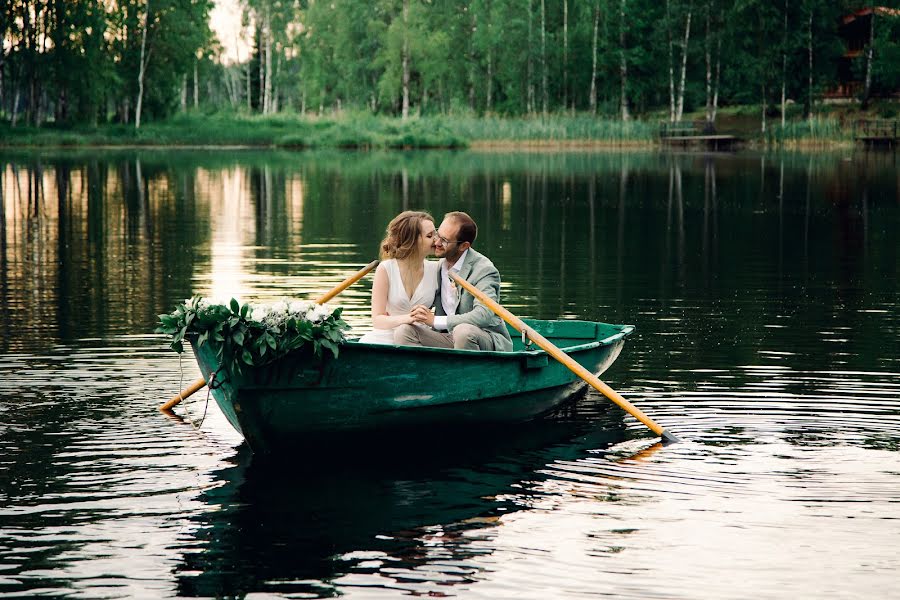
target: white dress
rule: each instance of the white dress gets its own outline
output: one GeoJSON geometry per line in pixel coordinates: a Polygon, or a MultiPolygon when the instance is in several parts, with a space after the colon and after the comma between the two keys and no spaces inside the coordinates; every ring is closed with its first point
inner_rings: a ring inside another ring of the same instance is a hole
{"type": "MultiPolygon", "coordinates": [[[[388,275],[389,287],[386,309],[388,315],[393,316],[409,313],[414,305],[421,304],[429,307],[433,304],[438,287],[438,280],[440,268],[439,262],[425,260],[423,276],[411,297],[407,295],[400,273],[398,262],[394,259],[389,259],[382,262],[388,275]]],[[[393,344],[393,330],[374,329],[361,337],[358,341],[366,343],[387,344],[393,344]]]]}

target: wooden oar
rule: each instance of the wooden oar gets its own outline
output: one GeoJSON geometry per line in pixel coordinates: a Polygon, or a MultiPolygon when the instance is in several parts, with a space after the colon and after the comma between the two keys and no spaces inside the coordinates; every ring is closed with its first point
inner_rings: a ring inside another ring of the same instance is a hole
{"type": "Polygon", "coordinates": [[[680,440],[655,422],[589,371],[537,332],[530,328],[520,319],[468,282],[452,271],[450,275],[456,283],[465,289],[505,321],[519,331],[524,333],[536,344],[551,356],[568,368],[586,382],[661,437],[664,442],[676,442],[680,440]]]}
{"type": "MultiPolygon", "coordinates": [[[[327,302],[363,277],[372,270],[379,264],[379,260],[374,260],[359,271],[346,279],[336,287],[314,301],[318,304],[323,304],[327,302]]],[[[159,410],[163,412],[167,412],[184,400],[205,386],[206,382],[204,378],[200,377],[179,393],[165,403],[159,406],[159,410]]]]}

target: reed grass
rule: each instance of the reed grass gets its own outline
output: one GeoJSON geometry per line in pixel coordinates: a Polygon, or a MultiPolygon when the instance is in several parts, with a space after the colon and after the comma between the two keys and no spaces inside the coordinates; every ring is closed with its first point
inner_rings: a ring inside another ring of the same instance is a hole
{"type": "Polygon", "coordinates": [[[348,113],[326,117],[303,116],[289,113],[267,116],[221,113],[208,114],[188,113],[162,121],[146,123],[137,131],[130,125],[114,125],[62,127],[46,126],[39,128],[0,124],[0,146],[253,146],[295,148],[460,148],[479,141],[502,142],[518,142],[597,141],[601,142],[652,141],[656,125],[640,121],[621,122],[584,115],[551,115],[547,117],[449,116],[412,117],[406,120],[360,113],[348,113]]]}
{"type": "MultiPolygon", "coordinates": [[[[659,124],[652,120],[632,120],[627,122],[589,115],[564,113],[530,117],[479,116],[465,113],[448,115],[400,118],[348,112],[322,117],[284,113],[268,116],[223,112],[208,114],[190,112],[162,121],[146,123],[138,132],[130,125],[112,124],[95,127],[13,127],[0,123],[0,147],[70,147],[225,146],[297,149],[312,148],[402,149],[423,148],[462,148],[473,144],[508,146],[553,146],[653,145],[659,124]]],[[[832,144],[853,141],[852,128],[833,116],[822,116],[809,120],[792,120],[782,127],[776,121],[763,136],[749,131],[737,133],[754,144],[776,146],[832,144]]],[[[733,117],[735,127],[741,123],[733,117]]]]}
{"type": "Polygon", "coordinates": [[[787,121],[783,127],[780,123],[772,124],[763,137],[763,142],[770,146],[819,145],[832,144],[838,142],[852,142],[854,138],[853,128],[844,124],[838,119],[826,116],[800,120],[787,121]]]}

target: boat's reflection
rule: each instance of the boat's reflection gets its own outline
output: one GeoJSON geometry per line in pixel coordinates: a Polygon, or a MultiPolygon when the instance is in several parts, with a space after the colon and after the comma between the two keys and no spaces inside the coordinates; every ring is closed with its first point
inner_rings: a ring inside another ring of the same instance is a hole
{"type": "Polygon", "coordinates": [[[402,573],[427,565],[431,576],[440,579],[440,565],[453,563],[454,575],[441,586],[468,579],[459,565],[472,555],[491,551],[477,531],[499,526],[503,514],[522,508],[499,498],[544,478],[538,471],[553,461],[579,459],[591,450],[606,448],[627,438],[620,411],[612,410],[585,420],[583,415],[561,415],[501,431],[460,431],[453,437],[423,440],[360,440],[337,451],[319,452],[312,450],[287,460],[264,458],[243,450],[234,457],[234,465],[216,474],[223,484],[203,492],[210,509],[200,516],[187,550],[176,570],[179,596],[240,597],[255,592],[335,596],[343,575],[389,577],[402,587],[402,573]]]}

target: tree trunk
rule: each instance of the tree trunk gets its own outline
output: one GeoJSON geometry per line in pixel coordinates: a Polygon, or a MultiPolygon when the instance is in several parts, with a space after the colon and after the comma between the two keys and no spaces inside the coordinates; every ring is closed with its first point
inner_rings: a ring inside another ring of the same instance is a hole
{"type": "Polygon", "coordinates": [[[11,127],[16,127],[18,118],[18,107],[20,100],[20,86],[16,84],[15,91],[13,98],[13,101],[11,113],[11,127]]]}
{"type": "Polygon", "coordinates": [[[248,112],[252,112],[252,97],[251,74],[252,53],[251,53],[246,64],[245,70],[246,78],[246,96],[247,108],[248,112]]]}
{"type": "Polygon", "coordinates": [[[541,51],[542,73],[542,114],[546,117],[548,113],[548,68],[546,54],[546,19],[545,0],[541,0],[541,51]]]}
{"type": "Polygon", "coordinates": [[[258,53],[258,80],[257,101],[256,105],[257,109],[260,113],[264,113],[264,95],[265,83],[264,34],[264,29],[262,24],[258,24],[257,40],[256,44],[258,53]]]}
{"type": "Polygon", "coordinates": [[[404,31],[403,29],[402,64],[402,108],[401,115],[404,120],[408,118],[409,114],[409,92],[410,74],[409,57],[408,24],[409,0],[403,0],[402,14],[404,31]]]}
{"type": "Polygon", "coordinates": [[[674,57],[671,17],[670,0],[666,0],[666,27],[668,42],[668,62],[669,96],[669,122],[675,122],[676,105],[675,100],[674,67],[673,61],[674,57]]]}
{"type": "Polygon", "coordinates": [[[193,105],[196,110],[199,105],[198,75],[198,67],[197,60],[195,60],[193,68],[193,105]]]}
{"type": "Polygon", "coordinates": [[[271,8],[267,6],[265,14],[264,42],[265,44],[265,74],[264,107],[263,114],[270,114],[272,111],[272,85],[273,81],[272,72],[272,40],[271,17],[271,8]]]}
{"type": "Polygon", "coordinates": [[[532,0],[526,0],[528,4],[528,15],[527,19],[528,23],[527,50],[527,78],[526,101],[526,111],[530,114],[535,113],[535,93],[533,81],[533,65],[532,42],[533,23],[532,0]]]}
{"type": "Polygon", "coordinates": [[[717,115],[717,108],[721,68],[721,31],[718,31],[716,37],[716,60],[715,79],[713,93],[712,123],[715,123],[717,115]]]}
{"type": "Polygon", "coordinates": [[[862,101],[862,107],[864,110],[868,108],[870,98],[872,77],[872,66],[874,49],[875,33],[875,10],[872,9],[870,20],[869,42],[866,54],[866,64],[864,90],[862,101]]]}
{"type": "Polygon", "coordinates": [[[563,0],[563,106],[564,110],[568,108],[568,0],[563,0]]]}
{"type": "Polygon", "coordinates": [[[762,95],[761,100],[761,132],[764,133],[766,132],[766,112],[767,108],[766,91],[766,85],[764,81],[761,85],[761,89],[762,95]]]}
{"type": "Polygon", "coordinates": [[[486,104],[485,112],[489,114],[492,110],[493,74],[493,48],[489,46],[487,59],[486,104]]]}
{"type": "Polygon", "coordinates": [[[234,73],[231,68],[227,67],[223,69],[223,76],[222,83],[225,87],[230,107],[233,108],[236,106],[235,94],[234,73]]]}
{"type": "Polygon", "coordinates": [[[712,123],[712,59],[710,33],[711,4],[710,0],[707,0],[707,6],[705,26],[705,42],[704,46],[705,52],[705,65],[706,69],[705,73],[706,95],[706,121],[708,129],[712,123]]]}
{"type": "MultiPolygon", "coordinates": [[[[0,115],[2,115],[4,110],[4,102],[5,98],[4,91],[5,91],[3,74],[6,57],[6,53],[1,44],[0,46],[0,115]]],[[[0,36],[5,37],[5,32],[0,30],[0,36]]],[[[1,189],[0,193],[2,193],[1,189]]]]}
{"type": "Polygon", "coordinates": [[[589,101],[590,108],[592,115],[596,116],[597,112],[597,55],[598,37],[599,15],[599,0],[596,0],[594,8],[593,33],[592,42],[592,62],[591,81],[589,101]]]}
{"type": "Polygon", "coordinates": [[[276,113],[279,111],[279,91],[278,76],[280,72],[281,64],[281,53],[276,50],[274,71],[272,73],[273,85],[270,106],[270,113],[276,113]]]}
{"type": "Polygon", "coordinates": [[[686,22],[682,53],[682,60],[676,115],[676,121],[682,121],[684,103],[684,96],[686,81],[686,66],[690,33],[690,29],[692,17],[692,7],[689,5],[686,22]]]}
{"type": "Polygon", "coordinates": [[[183,73],[181,85],[180,102],[180,108],[181,112],[185,112],[187,107],[187,74],[183,73]]]}
{"type": "Polygon", "coordinates": [[[25,106],[25,111],[24,118],[26,123],[32,122],[34,99],[34,78],[35,74],[34,59],[34,55],[36,51],[34,39],[34,28],[31,21],[31,10],[24,10],[22,14],[23,22],[22,36],[23,58],[23,66],[20,68],[24,75],[23,79],[27,80],[26,89],[27,96],[25,106]]]}
{"type": "Polygon", "coordinates": [[[811,5],[810,8],[808,22],[808,85],[807,108],[807,116],[810,121],[813,117],[813,38],[812,34],[813,16],[814,9],[811,5]]]}
{"type": "Polygon", "coordinates": [[[781,124],[782,130],[785,126],[786,118],[786,77],[787,55],[787,41],[788,9],[789,0],[785,0],[784,5],[783,30],[782,49],[782,65],[781,98],[781,124]]]}
{"type": "Polygon", "coordinates": [[[138,79],[138,86],[139,90],[136,104],[135,121],[135,130],[140,128],[141,119],[144,84],[144,77],[147,64],[149,58],[146,52],[146,41],[149,24],[150,0],[146,0],[143,29],[142,33],[138,79]]]}
{"type": "Polygon", "coordinates": [[[630,121],[627,97],[627,70],[626,51],[625,44],[626,40],[625,29],[625,16],[626,0],[620,0],[620,30],[619,34],[620,50],[620,101],[621,117],[623,121],[630,121]]]}
{"type": "Polygon", "coordinates": [[[476,63],[475,52],[475,33],[477,29],[477,16],[475,11],[470,11],[472,18],[470,30],[469,47],[469,70],[468,93],[469,105],[471,110],[475,111],[475,91],[476,87],[475,76],[475,67],[476,63]]]}

